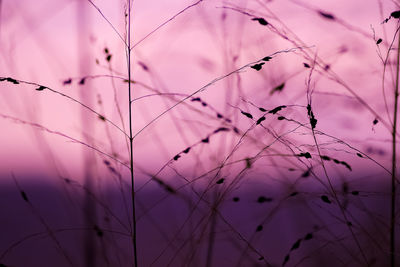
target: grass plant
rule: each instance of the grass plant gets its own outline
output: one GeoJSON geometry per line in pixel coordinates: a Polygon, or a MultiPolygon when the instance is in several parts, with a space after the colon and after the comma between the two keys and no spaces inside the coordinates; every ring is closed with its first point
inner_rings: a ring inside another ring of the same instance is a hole
{"type": "MultiPolygon", "coordinates": [[[[93,50],[94,57],[80,54],[90,73],[69,69],[59,72],[57,81],[39,71],[39,78],[20,70],[20,62],[15,58],[16,70],[10,67],[0,72],[1,107],[0,120],[8,132],[20,138],[15,146],[23,145],[20,167],[0,165],[4,189],[1,210],[5,218],[0,224],[6,235],[0,245],[0,266],[208,266],[395,266],[400,262],[398,231],[399,223],[398,186],[398,114],[400,47],[400,2],[366,1],[365,6],[378,6],[380,13],[370,19],[370,25],[360,24],[346,13],[328,9],[329,5],[293,0],[283,4],[272,1],[199,1],[172,3],[167,15],[160,4],[148,9],[136,1],[121,1],[117,12],[108,1],[82,0],[88,25],[92,20],[98,29],[91,32],[79,31],[80,45],[93,50]],[[32,156],[32,167],[24,157],[33,151],[28,141],[36,140],[46,163],[32,156]],[[291,12],[301,12],[303,17],[295,18],[291,12]],[[142,18],[145,10],[153,14],[142,18]],[[303,23],[310,30],[297,27],[303,23]],[[80,112],[82,120],[73,119],[80,112]],[[40,174],[47,178],[35,181],[40,174]],[[319,34],[328,40],[314,38],[319,34]],[[29,132],[20,135],[17,129],[29,132]]],[[[12,35],[6,28],[13,26],[4,11],[15,12],[20,6],[0,0],[0,43],[12,35]]],[[[39,44],[49,51],[51,47],[30,23],[28,39],[39,38],[39,44]]],[[[19,51],[19,42],[15,47],[4,45],[5,49],[19,51]]]]}

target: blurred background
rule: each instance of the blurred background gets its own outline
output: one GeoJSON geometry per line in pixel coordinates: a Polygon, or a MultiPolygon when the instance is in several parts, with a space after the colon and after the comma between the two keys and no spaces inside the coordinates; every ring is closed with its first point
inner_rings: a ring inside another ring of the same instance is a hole
{"type": "MultiPolygon", "coordinates": [[[[322,3],[318,1],[142,1],[132,1],[131,23],[134,167],[138,214],[138,250],[140,266],[385,266],[389,260],[389,243],[393,108],[396,71],[398,20],[390,15],[399,8],[399,1],[359,0],[322,3]],[[317,120],[314,126],[310,123],[311,117],[317,120]]],[[[127,54],[127,1],[62,0],[56,1],[0,0],[0,191],[0,262],[6,266],[132,266],[129,157],[129,112],[127,54]]]]}

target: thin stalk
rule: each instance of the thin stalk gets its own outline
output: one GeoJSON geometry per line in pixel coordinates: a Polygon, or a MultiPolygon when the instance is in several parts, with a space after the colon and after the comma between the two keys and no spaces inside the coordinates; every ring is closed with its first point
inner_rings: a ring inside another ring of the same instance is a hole
{"type": "Polygon", "coordinates": [[[395,226],[396,220],[395,216],[396,206],[396,166],[396,146],[397,124],[398,98],[399,94],[399,74],[400,66],[399,68],[400,62],[400,31],[398,37],[397,59],[396,66],[396,78],[394,98],[393,124],[392,135],[392,164],[391,187],[391,213],[390,236],[390,257],[391,267],[396,267],[395,258],[395,226]]]}
{"type": "MultiPolygon", "coordinates": [[[[360,242],[357,238],[355,233],[352,228],[352,226],[348,224],[350,222],[346,213],[345,209],[341,203],[332,183],[331,179],[328,174],[325,164],[322,158],[320,147],[317,140],[315,132],[315,125],[313,126],[311,125],[312,136],[319,156],[321,165],[322,167],[329,186],[329,188],[333,196],[339,207],[343,217],[350,232],[361,254],[366,266],[370,265],[368,261],[367,257],[361,246],[360,242]]],[[[308,116],[310,119],[310,125],[312,119],[314,116],[312,112],[311,105],[312,104],[311,97],[313,91],[310,92],[312,74],[314,70],[315,66],[315,58],[314,63],[309,75],[307,83],[307,101],[308,105],[307,108],[308,112],[308,116]]]]}
{"type": "MultiPolygon", "coordinates": [[[[133,145],[132,122],[132,104],[131,106],[132,98],[132,83],[128,81],[128,88],[129,100],[128,104],[129,108],[129,132],[130,154],[130,163],[131,185],[132,212],[132,220],[133,224],[132,235],[133,250],[134,256],[134,267],[138,267],[137,244],[137,227],[136,218],[135,195],[134,175],[133,170],[133,145]]],[[[128,31],[127,36],[128,40],[127,47],[127,58],[128,76],[128,80],[131,81],[131,22],[131,0],[128,0],[128,31]]]]}

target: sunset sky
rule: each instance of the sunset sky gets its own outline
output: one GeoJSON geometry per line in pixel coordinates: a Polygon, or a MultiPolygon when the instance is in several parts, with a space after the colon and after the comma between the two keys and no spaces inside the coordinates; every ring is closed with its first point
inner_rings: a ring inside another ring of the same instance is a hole
{"type": "MultiPolygon", "coordinates": [[[[133,156],[138,215],[140,262],[147,266],[166,266],[182,260],[182,266],[212,266],[251,266],[246,264],[270,260],[277,266],[291,259],[290,264],[312,261],[322,267],[332,255],[332,264],[345,263],[349,266],[363,266],[367,261],[387,266],[390,186],[392,162],[392,129],[398,46],[399,15],[393,12],[400,9],[400,2],[392,0],[344,0],[326,1],[274,0],[132,1],[131,25],[132,103],[128,99],[127,38],[127,1],[87,0],[0,0],[0,181],[2,185],[0,197],[0,227],[6,234],[0,245],[0,263],[25,264],[22,255],[40,261],[35,242],[9,250],[18,239],[43,231],[39,236],[58,238],[65,247],[58,246],[54,264],[69,262],[68,255],[86,258],[86,266],[100,254],[109,266],[131,266],[130,233],[131,228],[129,154],[129,103],[132,107],[133,156]],[[293,255],[301,242],[311,239],[310,232],[317,237],[305,254],[293,255]],[[103,238],[100,228],[109,230],[102,241],[94,241],[91,231],[103,238]]],[[[51,249],[55,244],[43,240],[51,249]]]]}
{"type": "MultiPolygon", "coordinates": [[[[376,113],[374,114],[356,100],[345,87],[314,71],[311,83],[314,88],[313,101],[319,122],[318,129],[343,140],[347,140],[366,153],[368,143],[373,151],[388,151],[385,141],[391,136],[382,123],[372,125],[377,114],[388,123],[382,92],[382,63],[378,55],[385,56],[386,48],[393,38],[394,20],[382,24],[394,8],[394,3],[375,1],[336,1],[329,3],[290,1],[248,2],[204,1],[180,14],[133,48],[133,79],[166,94],[177,93],[182,95],[149,96],[133,103],[134,132],[138,131],[156,116],[185,96],[194,92],[215,79],[276,52],[297,47],[294,43],[281,37],[285,35],[305,47],[292,52],[278,54],[258,72],[248,68],[215,83],[196,95],[207,102],[220,113],[226,113],[243,132],[251,125],[240,114],[240,110],[251,111],[251,106],[239,98],[269,109],[279,105],[306,105],[306,86],[309,70],[303,67],[304,62],[313,63],[304,55],[317,56],[376,113]],[[285,88],[281,93],[270,95],[269,90],[285,81],[285,88]],[[270,29],[250,19],[261,16],[270,22],[270,29]],[[319,11],[334,15],[334,20],[324,18],[319,11]],[[375,43],[378,38],[384,39],[379,48],[375,43]],[[143,63],[150,69],[144,72],[143,63]]],[[[123,42],[102,15],[106,17],[124,39],[124,4],[106,1],[94,1],[103,14],[87,1],[18,1],[1,1],[1,57],[0,66],[3,76],[40,84],[79,99],[83,90],[88,98],[83,101],[118,125],[123,126],[114,103],[113,83],[116,90],[121,111],[127,128],[127,84],[120,80],[103,77],[88,80],[83,86],[77,85],[81,77],[89,75],[110,75],[109,66],[103,49],[108,48],[112,55],[111,66],[117,77],[127,78],[126,61],[123,42]],[[63,86],[63,81],[75,77],[71,85],[63,86]],[[102,104],[97,104],[100,96],[102,104]]],[[[214,111],[187,100],[142,132],[135,140],[135,161],[149,170],[158,168],[187,146],[196,142],[220,124],[213,116],[214,111]],[[189,112],[189,107],[198,110],[189,112]]],[[[16,170],[23,173],[46,171],[49,151],[57,164],[79,171],[82,146],[54,134],[47,134],[6,118],[1,118],[1,171],[3,175],[16,170]]],[[[1,114],[28,122],[37,123],[53,131],[57,131],[79,140],[84,140],[80,106],[65,98],[47,91],[35,92],[35,86],[10,84],[2,82],[1,114]]],[[[132,26],[133,45],[154,29],[188,6],[184,1],[171,1],[167,3],[134,1],[132,26]]],[[[88,134],[100,148],[110,152],[110,138],[105,132],[107,126],[116,149],[123,159],[128,160],[123,134],[104,124],[97,116],[86,112],[89,120],[93,121],[95,132],[88,134]]],[[[385,81],[387,97],[391,108],[392,73],[389,67],[385,81]]],[[[134,85],[134,98],[155,93],[141,85],[134,85]]],[[[289,110],[296,114],[306,115],[305,108],[295,107],[289,110]]],[[[386,157],[372,153],[384,165],[386,157]]],[[[216,155],[218,149],[209,152],[216,155]]]]}

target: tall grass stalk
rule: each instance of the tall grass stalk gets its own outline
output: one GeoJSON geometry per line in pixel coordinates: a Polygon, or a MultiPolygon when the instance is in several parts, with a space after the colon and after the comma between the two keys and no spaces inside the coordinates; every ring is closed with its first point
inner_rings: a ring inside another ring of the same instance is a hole
{"type": "Polygon", "coordinates": [[[131,187],[132,211],[132,236],[134,259],[134,266],[138,267],[137,246],[137,222],[136,217],[135,194],[134,174],[133,163],[133,144],[132,121],[132,83],[130,82],[132,77],[131,68],[131,12],[131,0],[127,0],[128,4],[128,20],[127,29],[128,27],[127,36],[127,40],[126,51],[127,57],[128,79],[128,86],[129,102],[128,101],[129,108],[129,133],[130,155],[130,165],[131,187]]]}
{"type": "Polygon", "coordinates": [[[396,240],[395,236],[396,216],[396,173],[397,169],[396,158],[396,150],[397,120],[398,106],[399,86],[399,82],[400,60],[400,33],[399,31],[398,36],[397,58],[396,65],[396,79],[394,97],[393,125],[392,136],[392,163],[391,186],[391,212],[390,235],[390,259],[391,267],[396,266],[395,253],[395,244],[396,240]]]}

